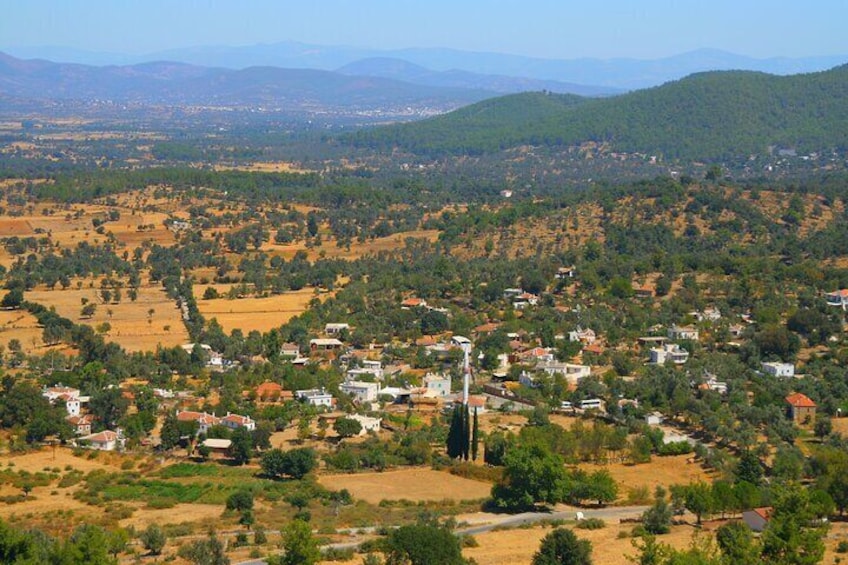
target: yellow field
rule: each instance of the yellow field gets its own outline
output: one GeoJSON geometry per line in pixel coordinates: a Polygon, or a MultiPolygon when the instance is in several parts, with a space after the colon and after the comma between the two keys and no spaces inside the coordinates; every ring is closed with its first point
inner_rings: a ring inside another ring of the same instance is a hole
{"type": "Polygon", "coordinates": [[[194,290],[201,313],[207,320],[216,319],[227,333],[237,328],[242,330],[245,335],[252,330],[266,332],[285,323],[293,317],[300,314],[306,310],[310,301],[318,296],[312,287],[267,297],[249,297],[238,299],[223,298],[203,300],[202,296],[208,286],[212,286],[222,294],[228,292],[232,285],[195,285],[194,290]]]}
{"type": "Polygon", "coordinates": [[[0,310],[0,344],[7,347],[10,339],[18,339],[22,346],[22,351],[27,355],[32,353],[43,354],[46,349],[42,341],[42,330],[37,324],[37,320],[30,314],[23,310],[0,310]]]}
{"type": "MultiPolygon", "coordinates": [[[[542,538],[550,532],[550,528],[537,527],[530,529],[516,529],[484,533],[474,536],[480,546],[463,550],[463,556],[474,559],[480,565],[511,565],[530,562],[534,553],[538,550],[542,538]]],[[[605,528],[597,530],[574,529],[577,538],[590,540],[592,549],[592,562],[596,565],[622,565],[632,562],[627,559],[627,555],[635,555],[639,552],[634,548],[630,537],[618,537],[619,532],[631,532],[633,525],[609,523],[605,528]]],[[[680,549],[686,548],[691,542],[695,530],[689,526],[675,526],[669,534],[659,536],[657,541],[680,549]]]]}
{"type": "Polygon", "coordinates": [[[328,488],[339,490],[345,488],[357,499],[376,504],[383,500],[440,501],[447,499],[456,500],[474,500],[488,497],[491,490],[491,484],[455,476],[445,472],[422,468],[413,468],[404,470],[353,474],[336,474],[319,476],[319,483],[328,488]]]}
{"type": "Polygon", "coordinates": [[[139,351],[154,350],[158,344],[168,347],[184,344],[190,341],[181,317],[181,312],[160,286],[143,286],[139,288],[138,299],[134,302],[130,301],[126,288],[122,289],[122,301],[117,304],[101,304],[99,284],[89,289],[85,283],[81,289],[71,288],[64,290],[34,290],[26,293],[25,298],[48,307],[53,306],[59,314],[77,323],[84,323],[95,327],[107,321],[111,327],[106,335],[108,340],[116,342],[129,351],[139,351]],[[96,311],[92,319],[80,319],[83,298],[98,305],[96,311]],[[153,309],[153,315],[148,314],[153,309]]]}
{"type": "MultiPolygon", "coordinates": [[[[605,465],[581,464],[579,468],[591,472],[606,468],[621,487],[632,488],[643,486],[648,488],[648,493],[652,496],[657,484],[666,487],[675,484],[687,484],[700,481],[711,482],[712,478],[698,463],[690,462],[692,455],[679,455],[681,456],[653,457],[650,463],[635,465],[617,463],[605,465]]],[[[627,493],[622,488],[620,496],[625,498],[627,493]]]]}

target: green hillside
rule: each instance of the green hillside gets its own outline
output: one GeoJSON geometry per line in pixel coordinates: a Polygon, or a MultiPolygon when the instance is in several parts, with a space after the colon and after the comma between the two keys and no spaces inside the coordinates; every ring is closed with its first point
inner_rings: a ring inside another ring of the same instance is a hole
{"type": "Polygon", "coordinates": [[[348,138],[352,143],[380,149],[399,148],[416,153],[430,155],[489,153],[523,144],[556,146],[577,144],[588,141],[610,142],[613,150],[657,154],[673,159],[711,159],[738,158],[767,152],[769,146],[796,148],[799,152],[848,147],[848,66],[841,66],[825,72],[782,77],[754,72],[733,71],[701,73],[662,86],[604,99],[585,99],[536,93],[515,95],[485,101],[439,117],[417,123],[389,126],[360,132],[348,138]]]}

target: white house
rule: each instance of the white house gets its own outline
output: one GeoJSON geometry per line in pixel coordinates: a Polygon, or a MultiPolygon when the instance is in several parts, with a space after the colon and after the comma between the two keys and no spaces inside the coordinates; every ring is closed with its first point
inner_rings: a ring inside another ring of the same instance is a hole
{"type": "Polygon", "coordinates": [[[236,414],[232,414],[228,412],[226,416],[221,419],[221,424],[231,429],[244,428],[251,432],[256,429],[256,422],[249,417],[236,414]]]}
{"type": "Polygon", "coordinates": [[[380,431],[382,419],[355,414],[346,416],[349,419],[358,421],[361,425],[362,429],[359,435],[365,435],[370,432],[376,433],[380,431]]]}
{"type": "Polygon", "coordinates": [[[295,391],[296,398],[313,406],[331,408],[334,403],[334,397],[323,389],[308,389],[306,390],[299,390],[295,391]]]}
{"type": "Polygon", "coordinates": [[[568,335],[569,341],[574,342],[579,342],[589,344],[593,344],[596,340],[596,333],[592,329],[588,329],[584,330],[579,326],[574,330],[570,331],[568,335]]]}
{"type": "Polygon", "coordinates": [[[349,369],[346,374],[346,378],[349,380],[355,380],[364,376],[369,376],[378,381],[382,381],[384,377],[384,372],[380,361],[364,360],[362,363],[362,367],[349,369]]]}
{"type": "Polygon", "coordinates": [[[187,411],[178,411],[176,415],[178,421],[185,422],[198,422],[198,434],[206,434],[211,427],[221,424],[221,419],[214,415],[205,412],[187,411]]]}
{"type": "Polygon", "coordinates": [[[667,335],[670,340],[690,340],[697,341],[699,338],[699,330],[691,326],[680,326],[674,325],[668,329],[667,335]]]}
{"type": "Polygon", "coordinates": [[[344,345],[340,340],[333,338],[316,338],[310,340],[310,349],[314,351],[318,350],[326,351],[331,350],[341,349],[344,345]]]}
{"type": "Polygon", "coordinates": [[[427,374],[423,380],[423,385],[427,390],[426,394],[429,396],[435,396],[439,397],[448,395],[451,391],[451,379],[450,375],[445,375],[427,374]]]}
{"type": "Polygon", "coordinates": [[[715,376],[710,376],[707,381],[701,384],[699,388],[713,391],[723,395],[728,393],[728,386],[726,382],[717,380],[715,376]]]}
{"type": "Polygon", "coordinates": [[[453,346],[462,348],[471,347],[472,343],[470,339],[466,337],[459,335],[454,335],[451,339],[451,343],[453,346]]]}
{"type": "Polygon", "coordinates": [[[603,401],[598,398],[591,398],[580,401],[579,407],[583,410],[603,410],[603,401]]]}
{"type": "Polygon", "coordinates": [[[80,396],[80,390],[73,388],[64,386],[60,384],[52,387],[42,389],[42,395],[52,404],[64,403],[68,416],[80,416],[81,412],[81,405],[89,400],[89,397],[84,396],[80,396]]]}
{"type": "Polygon", "coordinates": [[[358,402],[372,402],[377,400],[380,385],[376,382],[369,382],[350,380],[339,385],[339,391],[343,393],[351,395],[358,402]]]}
{"type": "Polygon", "coordinates": [[[781,362],[763,362],[761,365],[764,372],[776,377],[791,378],[795,376],[795,368],[793,364],[781,362]]]}
{"type": "Polygon", "coordinates": [[[660,347],[650,349],[650,363],[655,364],[665,364],[668,360],[675,364],[684,364],[688,361],[689,353],[687,350],[683,349],[677,344],[664,344],[660,347]]]}
{"type": "Polygon", "coordinates": [[[558,374],[564,376],[570,383],[575,384],[581,379],[591,375],[591,366],[560,362],[554,361],[539,363],[536,367],[536,369],[545,371],[548,375],[553,376],[558,374]]]}
{"type": "Polygon", "coordinates": [[[181,346],[184,351],[190,355],[197,344],[207,356],[207,360],[206,365],[209,367],[223,367],[223,356],[219,353],[213,350],[209,344],[201,344],[189,343],[181,346]]]}
{"type": "Polygon", "coordinates": [[[645,416],[645,421],[647,425],[652,426],[657,426],[661,424],[664,420],[664,416],[659,412],[655,411],[650,413],[645,416]]]}
{"type": "Polygon", "coordinates": [[[99,433],[87,435],[77,439],[78,445],[92,449],[107,451],[113,451],[123,447],[124,439],[121,433],[109,430],[105,430],[99,433]]]}
{"type": "Polygon", "coordinates": [[[324,329],[324,333],[328,335],[337,335],[344,331],[350,331],[350,326],[346,323],[327,323],[324,329]]]}

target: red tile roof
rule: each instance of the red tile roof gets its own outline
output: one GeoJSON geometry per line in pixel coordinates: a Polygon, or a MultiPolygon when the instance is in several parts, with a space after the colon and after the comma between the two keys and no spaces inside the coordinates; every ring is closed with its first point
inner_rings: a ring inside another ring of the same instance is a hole
{"type": "Polygon", "coordinates": [[[786,397],[786,401],[795,408],[817,408],[815,402],[805,395],[801,393],[796,392],[786,397]]]}

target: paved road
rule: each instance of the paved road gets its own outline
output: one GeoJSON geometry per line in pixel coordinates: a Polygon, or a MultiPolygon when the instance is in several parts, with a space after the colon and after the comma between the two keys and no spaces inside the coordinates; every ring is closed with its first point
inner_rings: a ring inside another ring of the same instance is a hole
{"type": "MultiPolygon", "coordinates": [[[[512,528],[548,520],[576,520],[576,512],[582,512],[584,519],[595,518],[612,521],[639,517],[650,506],[618,506],[618,507],[592,508],[564,507],[548,512],[528,512],[517,514],[493,514],[481,513],[470,520],[479,524],[475,525],[470,524],[456,529],[455,533],[465,535],[475,535],[491,531],[497,528],[512,528]]],[[[362,540],[329,544],[321,547],[326,548],[345,549],[358,547],[362,540]]],[[[261,558],[237,563],[236,565],[266,565],[266,561],[261,558]]],[[[358,528],[357,532],[366,533],[374,528],[358,528]]]]}

